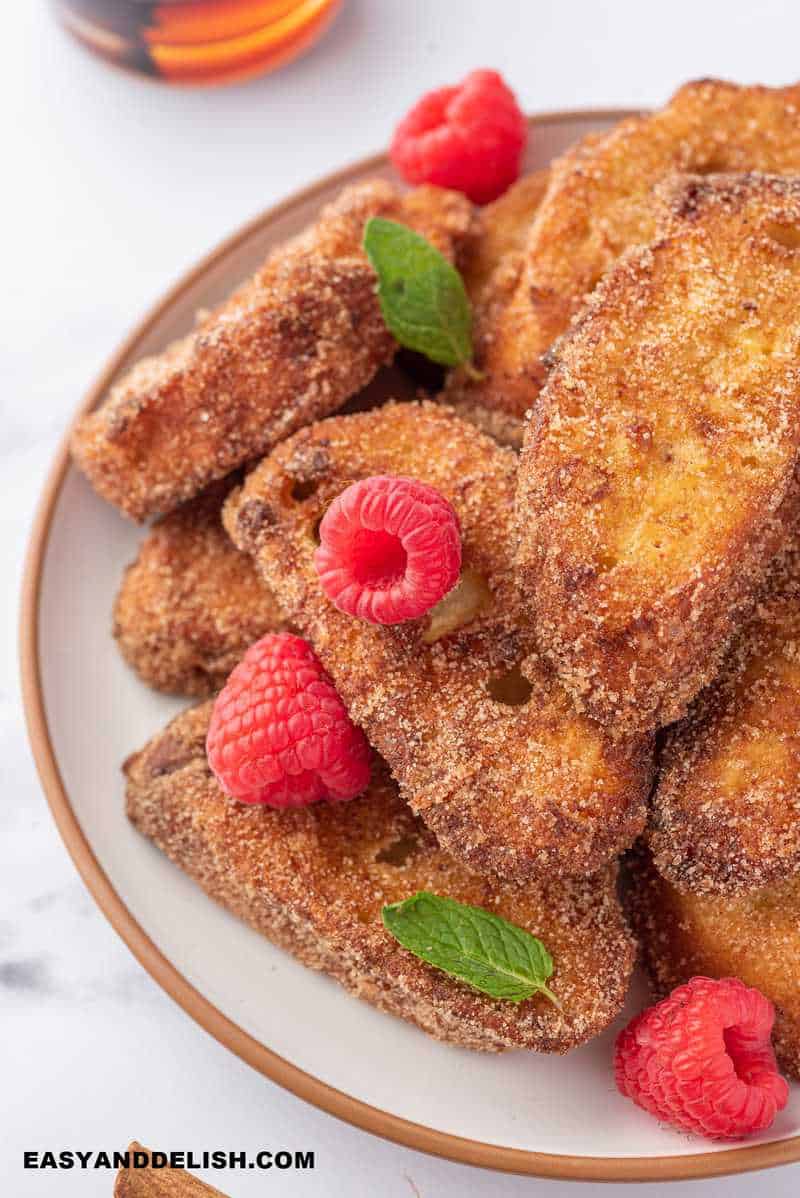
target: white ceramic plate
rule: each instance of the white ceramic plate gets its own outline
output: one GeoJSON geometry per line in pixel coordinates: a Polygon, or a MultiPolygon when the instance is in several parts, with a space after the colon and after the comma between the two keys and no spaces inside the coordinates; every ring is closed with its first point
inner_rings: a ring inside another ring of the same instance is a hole
{"type": "MultiPolygon", "coordinates": [[[[477,1054],[438,1044],[413,1027],[358,1002],[327,978],[307,970],[218,907],[131,826],[124,817],[121,763],[183,705],[152,693],[124,666],[110,636],[110,611],[123,567],[134,555],[142,533],[96,497],[62,452],[53,467],[32,539],[23,610],[23,672],[32,743],[49,800],[70,851],[100,905],[146,967],[194,1018],[250,1063],[315,1104],[370,1130],[427,1151],[486,1166],[556,1176],[614,1179],[689,1177],[753,1168],[800,1158],[800,1095],[798,1089],[768,1135],[742,1149],[716,1148],[663,1127],[617,1094],[610,1067],[614,1030],[564,1059],[517,1052],[500,1056],[477,1054]]],[[[270,246],[296,232],[347,182],[390,171],[384,157],[350,167],[264,215],[219,248],[169,294],[116,355],[83,406],[92,406],[128,364],[190,329],[195,311],[220,299],[259,263],[270,246]]],[[[534,118],[527,167],[537,168],[584,134],[607,126],[624,113],[583,113],[534,118]]],[[[637,983],[625,1017],[644,1001],[644,988],[637,983]]]]}

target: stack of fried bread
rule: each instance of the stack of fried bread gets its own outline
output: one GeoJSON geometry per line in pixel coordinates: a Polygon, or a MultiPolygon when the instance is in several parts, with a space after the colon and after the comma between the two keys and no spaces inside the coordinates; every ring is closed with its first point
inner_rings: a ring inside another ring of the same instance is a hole
{"type": "Polygon", "coordinates": [[[126,763],[128,817],[213,897],[281,946],[374,1004],[462,1047],[563,1052],[602,1032],[622,1008],[638,947],[658,994],[697,973],[740,976],[776,1003],[776,1046],[782,1067],[800,1077],[800,85],[777,90],[705,81],[684,86],[664,109],[587,139],[480,211],[458,194],[426,186],[407,193],[381,180],[352,187],[181,342],[135,367],[74,430],[73,455],[99,493],[136,520],[158,517],[124,577],[114,610],[114,632],[125,658],[151,687],[210,700],[253,640],[286,627],[308,640],[377,755],[370,787],[354,801],[281,811],[225,797],[205,759],[211,702],[187,710],[126,763]],[[435,488],[455,509],[462,533],[461,581],[427,616],[396,625],[373,625],[343,613],[325,596],[313,564],[320,520],[350,484],[379,474],[414,479],[435,488]],[[383,215],[419,231],[460,269],[473,305],[477,369],[452,368],[439,395],[423,395],[395,360],[398,347],[383,321],[372,268],[361,246],[365,221],[383,215]],[[489,909],[540,937],[552,954],[554,1004],[541,994],[516,1004],[483,996],[401,949],[382,925],[381,908],[422,889],[489,909]]]}

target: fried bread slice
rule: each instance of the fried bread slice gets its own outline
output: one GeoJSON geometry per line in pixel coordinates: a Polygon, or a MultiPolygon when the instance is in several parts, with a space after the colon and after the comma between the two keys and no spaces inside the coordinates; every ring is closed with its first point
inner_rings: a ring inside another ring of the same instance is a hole
{"type": "Polygon", "coordinates": [[[745,984],[758,988],[775,1004],[776,1016],[773,1038],[777,1057],[783,1070],[800,1080],[800,877],[738,896],[689,894],[678,890],[658,874],[646,849],[632,855],[627,896],[635,933],[639,939],[642,956],[656,998],[664,997],[673,987],[697,975],[740,978],[745,984]]]}
{"type": "MultiPolygon", "coordinates": [[[[519,449],[523,442],[525,412],[533,401],[533,392],[522,370],[518,370],[519,378],[513,379],[508,369],[501,375],[496,369],[495,340],[505,338],[509,307],[515,303],[526,262],[525,250],[535,218],[550,183],[549,167],[526,176],[478,215],[478,235],[470,245],[463,270],[473,309],[473,337],[475,361],[480,364],[480,377],[470,368],[457,367],[447,372],[442,400],[503,444],[519,449]]],[[[565,157],[576,158],[598,139],[595,135],[589,135],[568,151],[565,157]]],[[[514,344],[504,346],[506,355],[511,354],[514,344]]]]}
{"type": "Polygon", "coordinates": [[[334,411],[369,382],[380,367],[391,360],[397,347],[380,314],[374,274],[361,247],[364,224],[378,214],[410,225],[453,259],[473,234],[472,205],[460,194],[426,186],[404,195],[385,180],[373,180],[346,189],[305,233],[272,253],[260,270],[186,337],[157,356],[144,359],[116,384],[101,407],[80,420],[72,437],[72,455],[98,492],[136,520],[166,513],[305,424],[334,411]]]}
{"type": "MultiPolygon", "coordinates": [[[[522,251],[534,217],[547,187],[549,172],[544,168],[524,176],[499,198],[479,211],[477,222],[478,233],[468,248],[462,272],[473,310],[473,334],[478,358],[484,358],[483,347],[491,338],[505,305],[513,294],[522,265],[522,251]]],[[[448,371],[443,401],[454,406],[461,416],[470,420],[501,443],[518,448],[522,444],[523,422],[518,415],[496,405],[487,407],[473,393],[470,375],[462,369],[448,371]]]]}
{"type": "Polygon", "coordinates": [[[620,1010],[636,954],[616,893],[616,864],[594,877],[577,881],[546,880],[520,889],[473,873],[447,855],[401,800],[385,768],[376,764],[370,789],[357,800],[288,810],[238,804],[226,798],[206,766],[205,743],[211,703],[181,714],[126,764],[128,814],[133,823],[216,900],[306,964],[329,974],[355,995],[412,1022],[436,1037],[467,1048],[495,1051],[514,1047],[561,1054],[601,1032],[620,1010]],[[422,888],[489,909],[539,936],[551,952],[555,966],[550,985],[562,1005],[561,1011],[541,995],[517,1004],[490,999],[437,971],[401,948],[381,924],[381,906],[406,898],[422,888]]]}
{"type": "Polygon", "coordinates": [[[547,188],[549,173],[546,168],[524,175],[497,199],[477,212],[477,233],[465,252],[462,270],[462,276],[473,307],[480,304],[492,276],[499,265],[512,254],[517,254],[524,248],[533,219],[547,188]]]}
{"type": "Polygon", "coordinates": [[[780,174],[800,173],[800,85],[782,88],[740,86],[717,80],[701,80],[684,85],[663,109],[651,115],[626,119],[605,135],[552,162],[549,186],[538,210],[524,253],[524,263],[509,301],[496,311],[489,337],[477,337],[477,363],[484,375],[482,383],[459,377],[459,389],[465,400],[521,418],[534,404],[547,375],[547,352],[599,281],[624,251],[654,239],[658,212],[652,194],[655,184],[673,172],[700,174],[757,171],[780,174]]]}
{"type": "MultiPolygon", "coordinates": [[[[230,476],[157,521],[140,546],[137,558],[127,567],[114,606],[114,635],[123,656],[145,682],[159,691],[205,698],[218,690],[251,643],[268,632],[287,627],[274,598],[259,577],[251,558],[237,550],[221,525],[221,505],[238,476],[230,476]]],[[[394,365],[382,368],[369,385],[346,403],[344,411],[368,410],[392,398],[410,400],[417,394],[413,382],[394,365]]]]}
{"type": "Polygon", "coordinates": [[[127,567],[114,606],[114,635],[123,656],[145,682],[159,691],[203,698],[217,692],[251,643],[266,633],[286,627],[277,602],[261,580],[249,556],[238,551],[221,526],[221,506],[232,485],[227,479],[158,521],[141,544],[136,560],[127,567]]]}
{"type": "Polygon", "coordinates": [[[590,874],[632,841],[641,827],[652,767],[648,737],[613,742],[597,724],[575,713],[568,696],[536,655],[534,632],[523,611],[513,569],[513,503],[516,457],[443,406],[426,403],[392,405],[361,415],[331,418],[299,433],[276,449],[228,499],[222,519],[238,547],[253,554],[264,578],[292,622],[312,642],[354,719],[391,767],[405,798],[435,833],[443,847],[479,871],[494,870],[502,877],[523,881],[542,874],[590,874]],[[390,627],[370,625],[339,612],[323,594],[314,568],[315,530],[330,501],[354,481],[375,475],[406,476],[433,486],[453,504],[462,528],[463,564],[461,584],[426,618],[390,627]]]}
{"type": "Polygon", "coordinates": [[[675,721],[719,667],[722,655],[798,510],[796,472],[800,441],[800,178],[751,175],[685,178],[662,189],[663,235],[651,246],[632,251],[609,272],[585,311],[557,346],[552,371],[526,435],[520,467],[517,505],[521,580],[536,613],[539,639],[567,688],[588,712],[623,731],[675,721]]]}
{"type": "Polygon", "coordinates": [[[653,797],[648,838],[659,872],[678,888],[701,894],[733,894],[759,889],[800,873],[800,544],[795,533],[791,546],[774,563],[767,589],[729,652],[719,677],[697,698],[686,720],[669,731],[662,756],[659,780],[653,797]]]}

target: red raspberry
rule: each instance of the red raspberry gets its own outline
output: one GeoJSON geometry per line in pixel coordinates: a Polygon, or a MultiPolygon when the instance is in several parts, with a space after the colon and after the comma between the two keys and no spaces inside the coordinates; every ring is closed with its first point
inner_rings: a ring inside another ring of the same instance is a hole
{"type": "Polygon", "coordinates": [[[716,980],[696,976],[676,989],[665,999],[634,1018],[618,1037],[615,1055],[616,1082],[620,1092],[660,1119],[712,1139],[731,1140],[768,1128],[788,1100],[788,1084],[778,1072],[770,1038],[774,1019],[774,1006],[764,995],[734,978],[716,980]]]}
{"type": "Polygon", "coordinates": [[[283,633],[266,635],[250,647],[241,662],[235,667],[214,704],[207,739],[208,764],[227,795],[243,802],[263,804],[278,808],[303,806],[321,799],[336,801],[352,799],[365,789],[370,779],[370,749],[362,731],[353,724],[339,696],[309,644],[296,636],[283,633]]]}
{"type": "Polygon", "coordinates": [[[457,584],[461,563],[461,544],[458,517],[450,504],[436,489],[414,480],[388,476],[374,476],[351,485],[334,500],[319,526],[320,544],[313,559],[324,592],[340,610],[376,624],[394,624],[420,617],[437,603],[457,584]]]}
{"type": "Polygon", "coordinates": [[[430,183],[461,191],[475,203],[482,204],[497,198],[518,178],[522,154],[527,138],[527,124],[513,93],[495,70],[475,70],[457,87],[445,87],[429,92],[419,100],[396,127],[390,150],[391,161],[401,176],[411,184],[430,183]]]}

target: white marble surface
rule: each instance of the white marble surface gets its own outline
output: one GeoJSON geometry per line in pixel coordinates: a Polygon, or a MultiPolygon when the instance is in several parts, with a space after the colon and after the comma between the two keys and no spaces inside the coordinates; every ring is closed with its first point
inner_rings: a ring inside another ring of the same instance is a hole
{"type": "MultiPolygon", "coordinates": [[[[55,832],[27,750],[16,677],[16,605],[25,540],[44,472],[75,403],[115,343],[167,284],[226,233],[276,199],[342,162],[385,145],[394,120],[426,86],[456,79],[475,64],[503,69],[528,109],[658,103],[679,80],[706,73],[779,84],[797,77],[800,10],[774,0],[753,4],[726,0],[672,0],[660,10],[636,0],[456,1],[449,0],[348,0],[335,29],[310,57],[271,77],[220,92],[173,92],[110,71],[82,54],[53,24],[43,3],[7,0],[4,9],[3,115],[2,389],[0,393],[0,558],[3,570],[0,717],[3,794],[0,825],[0,1192],[22,1198],[110,1195],[110,1174],[22,1172],[22,1149],[67,1146],[115,1148],[133,1136],[156,1145],[314,1148],[318,1168],[312,1173],[207,1175],[237,1198],[264,1194],[438,1196],[577,1192],[571,1184],[500,1177],[424,1157],[362,1134],[308,1107],[249,1070],[186,1018],[134,961],[86,894],[55,832]]],[[[674,1195],[743,1196],[758,1187],[787,1198],[800,1186],[800,1165],[757,1178],[674,1185],[674,1195]]],[[[625,1192],[648,1195],[654,1187],[641,1185],[625,1192]]]]}

